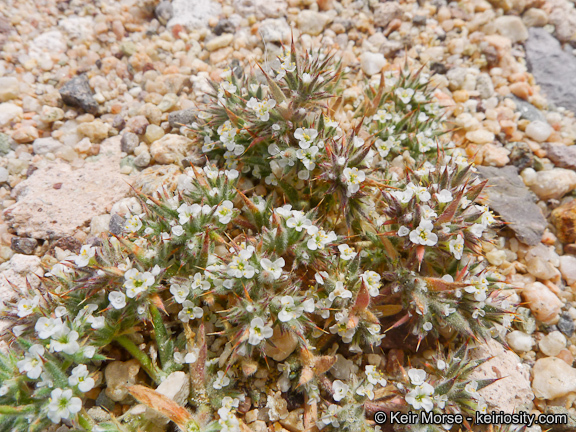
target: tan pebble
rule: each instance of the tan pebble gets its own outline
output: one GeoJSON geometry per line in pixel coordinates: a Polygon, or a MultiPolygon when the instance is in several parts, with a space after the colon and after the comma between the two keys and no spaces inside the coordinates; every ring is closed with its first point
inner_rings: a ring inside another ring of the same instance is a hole
{"type": "Polygon", "coordinates": [[[469,99],[469,95],[468,91],[464,90],[458,90],[453,93],[453,97],[454,101],[462,103],[463,102],[465,102],[469,99]]]}
{"type": "Polygon", "coordinates": [[[511,92],[516,96],[522,99],[527,100],[532,93],[533,93],[531,88],[530,85],[525,82],[515,82],[509,86],[511,92]]]}
{"type": "Polygon", "coordinates": [[[571,367],[574,361],[574,358],[571,352],[567,349],[562,349],[559,354],[556,355],[557,358],[559,358],[565,362],[571,367]]]}
{"type": "Polygon", "coordinates": [[[543,284],[539,282],[535,282],[527,285],[521,292],[521,293],[535,317],[539,320],[547,324],[554,324],[558,322],[560,312],[562,307],[562,303],[558,297],[543,284]]]}

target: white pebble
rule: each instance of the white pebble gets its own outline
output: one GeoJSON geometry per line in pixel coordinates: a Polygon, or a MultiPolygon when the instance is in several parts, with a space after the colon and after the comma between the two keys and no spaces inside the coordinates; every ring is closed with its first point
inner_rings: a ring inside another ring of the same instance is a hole
{"type": "Polygon", "coordinates": [[[516,330],[507,335],[506,339],[508,343],[513,350],[517,352],[527,352],[531,350],[534,343],[533,337],[521,331],[516,330]]]}
{"type": "Polygon", "coordinates": [[[561,350],[565,348],[566,344],[566,337],[559,331],[554,331],[544,337],[539,343],[539,347],[541,351],[545,354],[549,356],[557,356],[561,350]]]}
{"type": "Polygon", "coordinates": [[[540,121],[533,121],[527,126],[525,131],[527,136],[535,141],[540,142],[544,142],[549,138],[553,131],[552,127],[547,123],[540,121]]]}

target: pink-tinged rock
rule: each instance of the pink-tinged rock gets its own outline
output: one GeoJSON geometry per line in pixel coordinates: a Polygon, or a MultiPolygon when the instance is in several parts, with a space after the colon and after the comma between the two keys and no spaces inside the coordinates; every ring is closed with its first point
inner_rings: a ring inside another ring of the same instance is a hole
{"type": "Polygon", "coordinates": [[[554,324],[558,322],[560,313],[563,303],[558,297],[543,284],[539,282],[535,282],[527,285],[522,291],[522,295],[536,319],[546,324],[554,324]]]}
{"type": "Polygon", "coordinates": [[[20,236],[42,239],[52,239],[71,235],[80,227],[88,225],[94,216],[106,213],[108,206],[126,196],[130,189],[125,177],[119,173],[120,151],[120,136],[102,142],[100,156],[94,162],[87,162],[82,168],[75,170],[67,163],[57,160],[39,168],[27,179],[17,185],[12,192],[17,202],[4,211],[4,216],[20,236]]]}
{"type": "Polygon", "coordinates": [[[497,378],[501,379],[479,391],[480,395],[485,399],[490,409],[501,410],[510,414],[520,407],[529,405],[534,398],[529,379],[529,367],[522,364],[520,359],[514,352],[507,350],[499,343],[490,339],[487,344],[478,346],[473,352],[473,357],[480,359],[492,357],[492,359],[484,363],[472,373],[471,378],[476,380],[497,378]]]}
{"type": "Polygon", "coordinates": [[[570,393],[576,392],[576,370],[560,359],[555,357],[541,358],[535,363],[532,371],[533,379],[532,386],[535,396],[540,399],[552,400],[565,396],[570,393]]]}

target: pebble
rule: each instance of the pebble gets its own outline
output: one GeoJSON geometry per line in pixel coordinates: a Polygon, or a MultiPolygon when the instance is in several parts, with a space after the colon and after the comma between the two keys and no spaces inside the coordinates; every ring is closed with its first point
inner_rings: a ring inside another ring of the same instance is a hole
{"type": "Polygon", "coordinates": [[[223,34],[212,39],[205,44],[205,48],[210,52],[226,47],[234,40],[234,35],[229,33],[227,34],[223,34]]]}
{"type": "Polygon", "coordinates": [[[148,151],[144,151],[139,154],[136,157],[133,162],[136,167],[143,168],[147,167],[150,164],[151,160],[151,156],[149,152],[148,151]]]}
{"type": "Polygon", "coordinates": [[[374,11],[374,23],[379,27],[385,28],[395,19],[399,18],[403,15],[403,11],[399,3],[395,2],[384,2],[377,5],[374,11]]]}
{"type": "Polygon", "coordinates": [[[18,237],[11,237],[11,248],[15,253],[27,255],[32,255],[38,245],[38,241],[32,238],[18,237]]]}
{"type": "Polygon", "coordinates": [[[50,137],[45,138],[39,138],[34,141],[32,145],[34,153],[38,155],[44,155],[48,153],[55,153],[63,144],[59,141],[50,137]]]}
{"type": "Polygon", "coordinates": [[[149,143],[153,143],[153,142],[158,140],[164,136],[165,134],[163,129],[156,125],[152,124],[147,126],[146,131],[144,135],[144,139],[149,143]]]}
{"type": "Polygon", "coordinates": [[[17,105],[9,102],[5,102],[0,104],[0,127],[8,125],[12,121],[23,114],[23,109],[17,105]]]}
{"type": "Polygon", "coordinates": [[[477,129],[479,130],[470,131],[466,133],[466,139],[476,144],[484,144],[493,142],[495,137],[493,133],[488,131],[484,129],[477,129]]]}
{"type": "Polygon", "coordinates": [[[534,315],[536,319],[546,324],[554,324],[558,322],[561,309],[563,304],[561,300],[543,284],[539,282],[535,282],[525,286],[521,293],[527,303],[528,306],[534,315]]]}
{"type": "Polygon", "coordinates": [[[47,123],[53,123],[63,119],[65,114],[63,110],[59,108],[46,105],[42,107],[42,111],[40,117],[40,121],[47,123]]]}
{"type": "Polygon", "coordinates": [[[63,102],[71,106],[78,107],[91,114],[97,114],[99,105],[95,100],[86,75],[81,75],[73,78],[64,84],[64,85],[59,91],[62,98],[63,102]]]}
{"type": "Polygon", "coordinates": [[[182,158],[187,154],[188,148],[191,144],[191,140],[183,136],[174,134],[168,134],[151,144],[150,152],[155,161],[160,164],[169,164],[180,163],[182,158]]]}
{"type": "Polygon", "coordinates": [[[363,71],[366,75],[371,76],[375,74],[380,73],[382,69],[387,63],[387,62],[383,54],[379,53],[364,52],[361,56],[360,59],[361,66],[363,71]]]}
{"type": "Polygon", "coordinates": [[[99,142],[107,138],[110,129],[110,125],[99,120],[93,120],[95,121],[80,124],[78,128],[78,132],[87,137],[93,142],[99,142]]]}
{"type": "Polygon", "coordinates": [[[173,9],[172,5],[170,1],[161,1],[156,7],[154,12],[158,20],[162,25],[166,25],[168,21],[172,18],[173,14],[173,9]]]}
{"type": "Polygon", "coordinates": [[[298,13],[296,20],[298,27],[302,32],[313,36],[317,36],[322,32],[324,28],[331,20],[327,14],[310,10],[303,10],[298,13]]]}
{"type": "Polygon", "coordinates": [[[8,182],[9,178],[9,174],[8,170],[4,167],[0,167],[0,183],[4,183],[8,182]]]}
{"type": "Polygon", "coordinates": [[[548,14],[544,10],[537,8],[530,8],[523,14],[522,19],[526,27],[541,27],[545,26],[548,22],[548,14]]]}
{"type": "Polygon", "coordinates": [[[105,394],[112,400],[118,402],[122,401],[128,394],[127,387],[136,383],[136,376],[140,370],[140,365],[136,359],[133,359],[125,362],[113,361],[107,365],[104,371],[106,385],[105,394]]]}
{"type": "Polygon", "coordinates": [[[576,171],[559,168],[555,168],[551,170],[538,171],[528,185],[533,192],[542,200],[559,199],[576,188],[576,171]]]}
{"type": "Polygon", "coordinates": [[[528,32],[523,22],[520,17],[509,15],[499,17],[494,20],[494,26],[496,31],[500,34],[510,39],[513,43],[522,42],[528,39],[528,32]]]}
{"type": "Polygon", "coordinates": [[[139,140],[138,136],[134,133],[130,132],[127,132],[122,135],[121,142],[121,148],[122,152],[129,154],[133,153],[134,149],[139,146],[139,140]]]}
{"type": "Polygon", "coordinates": [[[539,343],[539,347],[540,351],[549,356],[553,357],[559,354],[561,350],[566,347],[566,337],[559,331],[553,331],[542,338],[539,343]]]}
{"type": "Polygon", "coordinates": [[[569,255],[564,255],[559,258],[560,266],[559,264],[559,269],[564,279],[568,285],[573,285],[576,281],[576,257],[569,255]]]}
{"type": "Polygon", "coordinates": [[[182,110],[171,112],[168,117],[168,121],[171,127],[175,128],[179,128],[183,125],[189,125],[194,120],[197,109],[185,109],[187,110],[182,110]]]}
{"type": "Polygon", "coordinates": [[[537,360],[532,371],[533,376],[532,387],[534,394],[537,398],[548,400],[553,400],[564,396],[570,393],[576,392],[576,370],[557,357],[548,357],[537,360]]]}
{"type": "Polygon", "coordinates": [[[533,337],[519,330],[515,330],[510,333],[506,336],[506,340],[512,349],[517,352],[527,352],[531,350],[534,343],[533,337]]]}
{"type": "Polygon", "coordinates": [[[264,347],[264,353],[275,361],[279,362],[284,360],[295,350],[298,345],[298,339],[292,332],[288,331],[282,332],[278,326],[275,326],[273,334],[269,340],[270,343],[266,343],[264,347]]]}
{"type": "Polygon", "coordinates": [[[566,337],[571,338],[574,333],[575,329],[575,325],[573,320],[569,314],[565,313],[563,314],[562,314],[557,324],[556,325],[558,328],[566,337]]]}
{"type": "Polygon", "coordinates": [[[532,121],[526,128],[525,132],[527,136],[535,141],[540,142],[544,142],[549,138],[553,131],[552,127],[547,123],[540,121],[532,121]]]}
{"type": "Polygon", "coordinates": [[[18,98],[20,94],[19,82],[17,78],[13,77],[0,77],[0,102],[5,102],[14,99],[18,98]]]}

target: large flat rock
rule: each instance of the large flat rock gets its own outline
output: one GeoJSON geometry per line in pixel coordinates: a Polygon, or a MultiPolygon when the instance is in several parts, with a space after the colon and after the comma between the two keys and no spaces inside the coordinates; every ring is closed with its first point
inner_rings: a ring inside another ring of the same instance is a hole
{"type": "Polygon", "coordinates": [[[500,215],[501,219],[509,224],[510,228],[515,232],[517,239],[529,245],[539,244],[547,223],[540,209],[535,203],[535,196],[524,184],[518,173],[517,168],[513,166],[506,166],[501,168],[479,166],[478,170],[481,176],[489,180],[488,187],[484,189],[484,193],[487,197],[487,204],[500,215]]]}
{"type": "Polygon", "coordinates": [[[120,151],[120,136],[102,142],[99,158],[95,161],[87,162],[82,168],[74,170],[68,163],[57,160],[37,169],[30,177],[17,185],[12,192],[17,202],[4,211],[4,217],[20,236],[31,237],[39,239],[53,239],[71,235],[80,227],[88,225],[93,217],[107,212],[107,207],[126,196],[130,190],[126,176],[119,173],[120,151]]]}
{"type": "Polygon", "coordinates": [[[529,33],[529,37],[525,44],[528,67],[529,71],[534,75],[537,84],[540,85],[549,100],[558,106],[564,107],[576,113],[576,57],[570,53],[563,50],[558,40],[542,28],[530,28],[529,33]]]}

